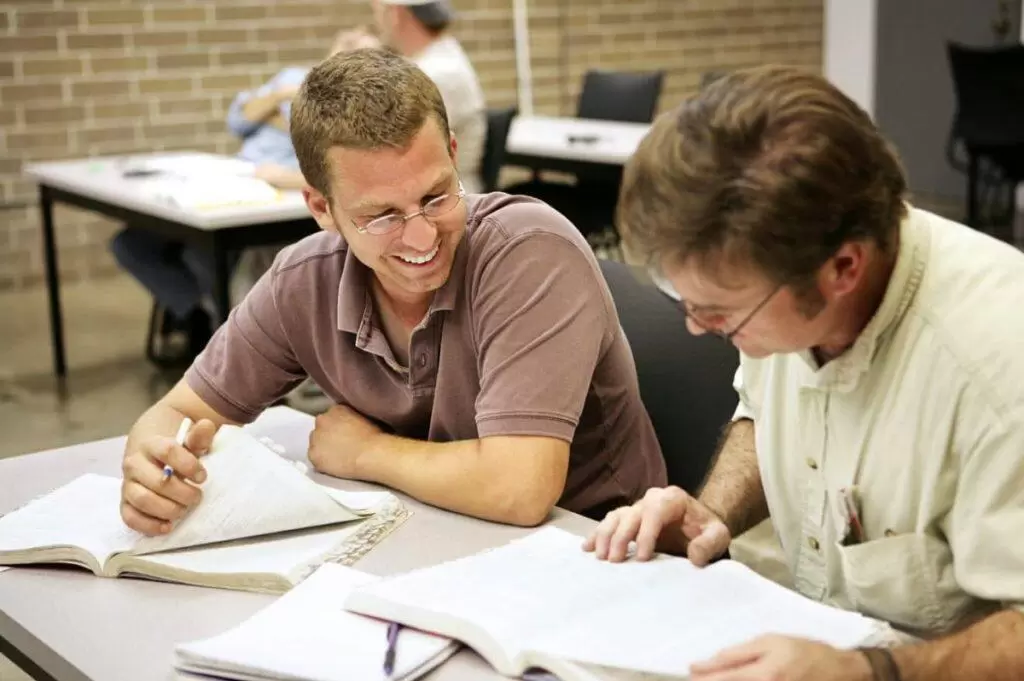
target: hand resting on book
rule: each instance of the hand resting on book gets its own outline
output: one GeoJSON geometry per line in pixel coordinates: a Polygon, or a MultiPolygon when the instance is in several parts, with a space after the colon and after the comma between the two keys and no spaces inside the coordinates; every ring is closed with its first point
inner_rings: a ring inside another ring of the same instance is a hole
{"type": "Polygon", "coordinates": [[[202,493],[198,486],[206,480],[206,472],[199,458],[208,452],[218,427],[212,421],[204,419],[192,426],[187,434],[183,445],[179,445],[172,436],[156,435],[143,439],[138,446],[127,452],[123,461],[123,479],[121,495],[121,516],[128,527],[147,535],[161,535],[170,532],[174,524],[201,501],[202,493]],[[175,473],[165,480],[163,473],[165,464],[170,466],[175,473]]]}
{"type": "Polygon", "coordinates": [[[684,555],[695,565],[702,566],[723,555],[728,548],[731,540],[730,531],[723,521],[702,503],[678,487],[651,488],[641,500],[630,506],[625,506],[610,512],[584,542],[584,550],[593,551],[599,559],[617,562],[625,560],[630,542],[636,542],[636,559],[649,560],[656,550],[684,555]]]}

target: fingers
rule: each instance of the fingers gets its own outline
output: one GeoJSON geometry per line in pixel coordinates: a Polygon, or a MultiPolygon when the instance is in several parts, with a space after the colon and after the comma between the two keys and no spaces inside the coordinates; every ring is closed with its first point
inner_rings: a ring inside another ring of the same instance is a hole
{"type": "MultiPolygon", "coordinates": [[[[201,484],[206,481],[206,471],[200,463],[196,454],[175,442],[172,438],[161,437],[149,441],[143,445],[141,455],[158,463],[160,468],[165,464],[172,467],[176,475],[189,479],[201,484]]],[[[192,436],[192,430],[186,438],[187,444],[192,436]]],[[[201,432],[199,438],[204,437],[201,432]]]]}
{"type": "Polygon", "coordinates": [[[197,456],[205,455],[209,450],[217,430],[217,425],[212,421],[208,419],[202,419],[191,427],[187,435],[185,441],[185,447],[190,451],[197,456]]]}
{"type": "Polygon", "coordinates": [[[608,513],[604,519],[590,536],[585,544],[585,548],[589,545],[598,559],[603,560],[607,559],[608,555],[608,549],[611,538],[617,528],[621,512],[628,511],[628,508],[621,508],[608,513]]]}
{"type": "Polygon", "coordinates": [[[624,512],[620,515],[616,528],[609,538],[607,550],[607,559],[611,562],[620,562],[626,559],[629,543],[635,539],[640,526],[643,513],[642,509],[636,508],[623,509],[624,512]]]}
{"type": "Polygon", "coordinates": [[[715,520],[706,524],[699,535],[690,541],[687,552],[687,556],[694,565],[703,566],[724,554],[730,544],[730,535],[727,527],[719,521],[715,520]]]}
{"type": "Polygon", "coordinates": [[[174,521],[184,515],[187,507],[175,501],[163,496],[135,481],[126,481],[122,491],[122,500],[138,511],[150,517],[167,521],[174,521]]]}
{"type": "Polygon", "coordinates": [[[126,501],[122,501],[120,509],[122,519],[128,527],[148,536],[154,536],[168,533],[172,528],[172,522],[157,519],[142,513],[133,507],[126,501]]]}
{"type": "Polygon", "coordinates": [[[691,678],[696,679],[709,675],[716,675],[750,666],[762,660],[768,650],[761,638],[747,643],[721,651],[713,657],[705,661],[695,663],[690,667],[691,678]]]}

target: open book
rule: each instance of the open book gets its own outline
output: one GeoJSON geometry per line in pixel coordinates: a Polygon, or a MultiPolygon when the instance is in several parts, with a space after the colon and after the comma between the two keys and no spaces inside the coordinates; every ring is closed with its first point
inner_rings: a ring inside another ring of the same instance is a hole
{"type": "Polygon", "coordinates": [[[166,535],[147,537],[126,527],[120,517],[120,479],[90,473],[0,518],[0,565],[61,562],[82,566],[101,576],[114,577],[124,574],[204,586],[268,592],[285,592],[325,560],[351,565],[407,517],[409,512],[389,493],[346,493],[319,485],[241,428],[226,425],[217,432],[210,453],[202,459],[208,474],[201,502],[166,535]]]}
{"type": "Polygon", "coordinates": [[[607,563],[581,550],[582,538],[555,528],[544,528],[500,548],[369,584],[354,591],[346,601],[347,609],[458,639],[474,649],[502,674],[518,677],[531,668],[545,669],[568,681],[598,678],[638,678],[641,674],[599,673],[600,667],[685,679],[691,664],[711,657],[723,649],[769,633],[806,637],[847,649],[873,640],[880,633],[877,621],[817,603],[761,577],[735,561],[722,561],[701,569],[682,558],[659,556],[648,562],[607,563]]]}
{"type": "MultiPolygon", "coordinates": [[[[224,678],[245,680],[284,679],[295,681],[344,681],[383,678],[382,667],[386,645],[387,623],[345,611],[342,604],[353,588],[375,581],[376,577],[341,566],[327,564],[320,567],[301,584],[234,628],[211,638],[179,645],[175,648],[175,666],[180,670],[224,678]]],[[[410,681],[439,665],[458,649],[458,644],[450,639],[407,629],[399,633],[393,678],[397,681],[410,681]]]]}

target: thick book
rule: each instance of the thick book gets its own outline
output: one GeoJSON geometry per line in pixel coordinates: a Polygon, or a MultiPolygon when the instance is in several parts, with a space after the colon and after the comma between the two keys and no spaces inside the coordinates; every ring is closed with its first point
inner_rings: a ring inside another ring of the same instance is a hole
{"type": "Polygon", "coordinates": [[[325,563],[302,583],[242,623],[216,636],[178,645],[175,649],[175,667],[184,671],[222,678],[246,681],[281,679],[296,681],[347,681],[390,678],[396,681],[410,681],[428,672],[449,658],[460,646],[448,638],[407,629],[400,631],[396,643],[393,673],[385,677],[383,669],[387,640],[387,623],[345,611],[342,603],[354,587],[374,582],[376,577],[342,566],[325,563]]]}
{"type": "Polygon", "coordinates": [[[457,639],[474,649],[501,674],[518,677],[530,669],[547,670],[565,681],[580,681],[598,678],[627,679],[656,677],[687,678],[691,664],[714,656],[724,649],[770,633],[809,638],[843,648],[877,642],[884,633],[881,624],[862,615],[818,603],[763,578],[739,563],[727,560],[699,569],[685,559],[661,555],[648,562],[607,563],[582,550],[580,537],[556,528],[544,528],[496,549],[368,584],[353,591],[346,601],[346,609],[457,639]]]}
{"type": "Polygon", "coordinates": [[[119,512],[121,479],[88,473],[0,518],[0,565],[67,563],[86,568],[103,577],[126,575],[212,587],[278,593],[288,590],[324,561],[353,564],[410,514],[395,496],[387,493],[348,493],[323,487],[241,428],[226,425],[217,432],[210,453],[201,459],[209,476],[201,486],[204,498],[165,535],[148,537],[125,526],[119,512]]]}

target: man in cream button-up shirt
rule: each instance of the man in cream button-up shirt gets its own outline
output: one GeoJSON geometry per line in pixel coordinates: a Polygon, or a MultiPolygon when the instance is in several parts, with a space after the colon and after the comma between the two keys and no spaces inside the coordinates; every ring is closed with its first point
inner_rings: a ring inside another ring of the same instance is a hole
{"type": "Polygon", "coordinates": [[[647,259],[679,296],[691,332],[720,334],[741,350],[741,363],[734,382],[740,402],[705,484],[696,498],[677,488],[651,490],[642,502],[611,512],[587,543],[600,557],[621,560],[631,539],[641,560],[659,548],[685,553],[698,565],[722,556],[733,537],[770,517],[780,539],[793,587],[813,599],[864,613],[929,640],[891,650],[842,651],[809,641],[775,636],[747,643],[692,669],[694,681],[1020,679],[1024,672],[1024,255],[1004,243],[906,204],[907,185],[898,161],[867,115],[821,77],[781,67],[736,71],[656,122],[625,170],[619,219],[632,251],[647,259]]]}

